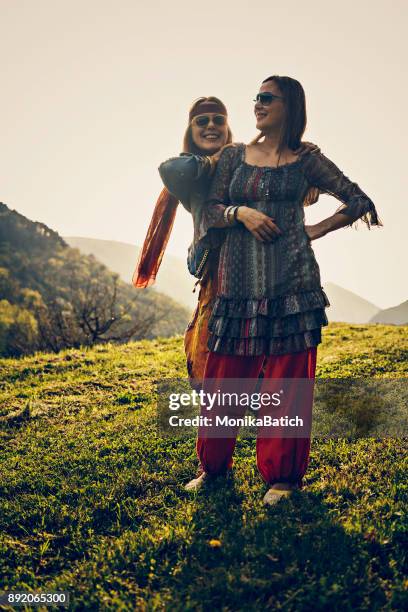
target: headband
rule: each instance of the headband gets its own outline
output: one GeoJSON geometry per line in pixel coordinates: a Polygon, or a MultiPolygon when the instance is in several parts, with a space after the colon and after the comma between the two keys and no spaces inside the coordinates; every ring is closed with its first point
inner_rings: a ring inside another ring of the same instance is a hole
{"type": "Polygon", "coordinates": [[[189,114],[189,119],[190,121],[196,116],[200,115],[204,113],[218,113],[227,116],[226,108],[222,105],[216,102],[209,101],[201,103],[194,108],[189,114]]]}

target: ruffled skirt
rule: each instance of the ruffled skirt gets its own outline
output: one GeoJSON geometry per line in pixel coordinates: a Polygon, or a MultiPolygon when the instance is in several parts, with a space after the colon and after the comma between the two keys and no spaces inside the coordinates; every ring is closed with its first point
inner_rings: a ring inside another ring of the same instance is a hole
{"type": "Polygon", "coordinates": [[[321,343],[321,327],[328,325],[325,309],[330,303],[322,287],[321,288],[272,298],[250,299],[239,299],[227,298],[220,295],[216,297],[208,324],[209,335],[208,349],[215,353],[248,356],[248,355],[273,354],[277,355],[304,351],[321,343]]]}

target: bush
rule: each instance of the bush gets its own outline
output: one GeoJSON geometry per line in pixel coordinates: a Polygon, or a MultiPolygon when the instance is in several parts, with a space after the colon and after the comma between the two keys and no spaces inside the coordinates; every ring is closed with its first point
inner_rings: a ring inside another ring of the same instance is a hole
{"type": "Polygon", "coordinates": [[[18,356],[27,353],[32,352],[33,348],[37,343],[38,337],[38,328],[36,319],[29,311],[16,305],[11,304],[6,300],[0,300],[0,355],[5,356],[18,356]]]}

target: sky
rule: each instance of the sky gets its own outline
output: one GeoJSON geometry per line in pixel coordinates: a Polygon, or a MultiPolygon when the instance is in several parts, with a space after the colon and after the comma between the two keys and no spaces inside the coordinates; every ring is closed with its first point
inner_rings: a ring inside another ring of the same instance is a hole
{"type": "MultiPolygon", "coordinates": [[[[158,194],[162,187],[157,168],[163,160],[180,153],[190,104],[199,96],[217,95],[226,103],[235,142],[249,142],[256,134],[252,101],[263,79],[275,73],[299,79],[306,92],[308,124],[304,139],[318,144],[324,154],[371,197],[385,226],[381,228],[342,228],[312,243],[321,272],[322,282],[334,282],[385,309],[408,299],[405,267],[408,219],[406,195],[406,145],[408,134],[406,115],[408,89],[406,41],[408,2],[404,0],[315,0],[290,2],[225,0],[195,3],[190,1],[71,0],[0,0],[1,99],[0,200],[30,219],[43,222],[64,236],[78,236],[142,244],[158,194]]],[[[180,205],[167,252],[184,258],[192,236],[192,219],[180,205]]],[[[311,224],[331,215],[340,203],[332,197],[324,196],[306,211],[306,223],[311,224]]]]}

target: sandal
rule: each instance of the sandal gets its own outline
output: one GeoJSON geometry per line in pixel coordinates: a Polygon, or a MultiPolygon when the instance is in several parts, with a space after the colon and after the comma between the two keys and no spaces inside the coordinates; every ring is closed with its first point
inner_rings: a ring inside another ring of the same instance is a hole
{"type": "Polygon", "coordinates": [[[294,490],[293,488],[289,489],[278,489],[270,488],[266,493],[263,499],[264,504],[269,505],[274,505],[278,503],[283,497],[288,497],[292,494],[294,490]]]}

